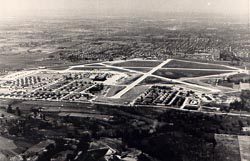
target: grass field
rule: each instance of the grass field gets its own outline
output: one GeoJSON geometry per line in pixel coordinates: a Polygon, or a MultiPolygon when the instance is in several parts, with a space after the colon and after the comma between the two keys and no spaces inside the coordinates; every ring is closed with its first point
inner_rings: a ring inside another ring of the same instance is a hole
{"type": "Polygon", "coordinates": [[[120,82],[119,84],[124,85],[128,85],[132,83],[138,79],[143,75],[140,74],[137,74],[133,75],[129,77],[128,77],[120,82]]]}
{"type": "Polygon", "coordinates": [[[179,84],[171,81],[168,81],[158,78],[150,76],[145,79],[139,84],[144,85],[160,84],[179,84]]]}
{"type": "Polygon", "coordinates": [[[166,77],[167,78],[176,79],[188,77],[196,77],[212,75],[227,73],[224,71],[209,71],[193,70],[183,70],[167,69],[160,69],[158,70],[153,74],[160,76],[166,77]]]}
{"type": "Polygon", "coordinates": [[[228,76],[228,79],[231,81],[223,80],[222,78],[218,77],[212,78],[201,80],[202,82],[213,85],[216,85],[216,82],[217,84],[217,85],[222,86],[224,87],[233,88],[233,84],[235,83],[236,84],[240,84],[238,83],[244,80],[248,80],[250,79],[250,75],[243,73],[239,73],[241,74],[236,74],[228,76]],[[217,82],[217,80],[221,80],[219,81],[217,82]]]}
{"type": "Polygon", "coordinates": [[[6,138],[0,136],[0,150],[12,150],[16,148],[17,148],[13,141],[6,138]]]}
{"type": "Polygon", "coordinates": [[[149,87],[150,86],[137,86],[133,88],[126,93],[121,97],[123,100],[128,100],[126,101],[131,102],[131,100],[132,100],[136,99],[139,95],[146,91],[149,87]]]}
{"type": "Polygon", "coordinates": [[[130,90],[121,97],[121,99],[113,99],[106,97],[101,97],[96,100],[99,102],[104,102],[108,103],[107,102],[111,104],[119,104],[124,105],[122,104],[127,104],[134,100],[141,94],[147,90],[147,89],[151,87],[149,86],[140,85],[136,86],[130,90]]]}
{"type": "Polygon", "coordinates": [[[109,71],[124,72],[128,72],[125,70],[115,68],[101,67],[103,66],[98,67],[100,66],[93,67],[89,66],[84,66],[86,67],[75,67],[70,69],[73,70],[80,70],[78,71],[85,70],[105,70],[109,71]]]}
{"type": "Polygon", "coordinates": [[[83,67],[75,67],[70,69],[73,70],[92,70],[105,69],[111,69],[106,67],[100,66],[85,66],[83,67]]]}
{"type": "Polygon", "coordinates": [[[65,70],[69,68],[69,66],[51,66],[53,67],[48,67],[48,69],[53,70],[65,70]]]}
{"type": "Polygon", "coordinates": [[[162,67],[165,68],[187,68],[202,69],[214,69],[229,70],[233,70],[233,68],[231,68],[219,65],[213,64],[203,64],[192,62],[188,62],[176,60],[173,60],[164,66],[162,67]]]}
{"type": "Polygon", "coordinates": [[[114,66],[125,67],[154,67],[160,64],[161,63],[163,62],[160,61],[127,61],[125,62],[111,64],[114,66]]]}
{"type": "Polygon", "coordinates": [[[239,80],[246,79],[244,80],[250,79],[250,75],[249,74],[241,73],[239,74],[237,74],[229,76],[230,80],[234,81],[238,81],[239,80]]]}
{"type": "Polygon", "coordinates": [[[250,148],[250,136],[238,136],[239,146],[240,150],[241,158],[243,161],[249,161],[250,159],[250,154],[249,156],[250,148]]]}
{"type": "Polygon", "coordinates": [[[12,70],[21,70],[25,68],[36,68],[40,66],[50,66],[61,65],[66,63],[70,64],[67,62],[62,60],[52,59],[47,59],[45,55],[41,54],[11,54],[1,55],[0,53],[0,69],[9,71],[12,70]]]}
{"type": "Polygon", "coordinates": [[[107,97],[112,97],[113,96],[125,88],[125,86],[110,86],[110,88],[107,93],[106,96],[107,97]]]}

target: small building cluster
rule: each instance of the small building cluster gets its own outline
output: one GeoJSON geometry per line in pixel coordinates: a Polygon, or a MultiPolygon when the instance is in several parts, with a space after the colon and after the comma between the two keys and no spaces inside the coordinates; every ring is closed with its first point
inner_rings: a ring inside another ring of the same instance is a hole
{"type": "Polygon", "coordinates": [[[152,105],[165,106],[169,106],[177,108],[192,110],[198,110],[200,106],[201,102],[201,100],[195,92],[189,90],[185,90],[182,88],[177,89],[177,88],[166,86],[153,86],[145,92],[136,99],[134,103],[136,105],[152,105]]]}

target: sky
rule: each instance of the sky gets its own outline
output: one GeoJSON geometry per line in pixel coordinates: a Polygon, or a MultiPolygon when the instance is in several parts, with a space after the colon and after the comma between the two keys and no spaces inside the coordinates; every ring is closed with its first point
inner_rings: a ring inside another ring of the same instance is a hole
{"type": "Polygon", "coordinates": [[[52,13],[61,12],[70,13],[69,11],[73,10],[77,10],[84,14],[89,13],[94,14],[101,15],[105,14],[110,15],[122,13],[145,14],[155,13],[158,12],[162,13],[175,12],[208,13],[213,13],[231,15],[248,15],[248,0],[0,0],[0,17],[7,16],[30,16],[38,14],[52,13]]]}

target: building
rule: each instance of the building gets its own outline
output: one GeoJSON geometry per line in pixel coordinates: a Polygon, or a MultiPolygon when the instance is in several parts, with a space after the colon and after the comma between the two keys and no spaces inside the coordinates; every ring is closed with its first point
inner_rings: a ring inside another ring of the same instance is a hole
{"type": "Polygon", "coordinates": [[[250,83],[246,83],[240,82],[239,84],[235,84],[234,82],[233,87],[233,89],[242,90],[240,91],[245,90],[250,90],[250,83]]]}

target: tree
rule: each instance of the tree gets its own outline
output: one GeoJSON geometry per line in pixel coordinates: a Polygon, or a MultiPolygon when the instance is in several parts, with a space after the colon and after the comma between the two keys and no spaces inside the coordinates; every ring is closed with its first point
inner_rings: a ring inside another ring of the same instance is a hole
{"type": "Polygon", "coordinates": [[[68,58],[71,62],[74,62],[79,61],[79,56],[77,55],[69,55],[68,58]]]}
{"type": "Polygon", "coordinates": [[[239,110],[250,111],[250,90],[244,90],[241,92],[240,99],[241,97],[241,101],[239,101],[237,100],[230,104],[230,109],[239,110]]]}
{"type": "Polygon", "coordinates": [[[17,116],[21,116],[21,111],[18,106],[17,108],[16,106],[16,114],[17,116]]]}
{"type": "Polygon", "coordinates": [[[11,105],[9,104],[7,108],[7,113],[13,113],[13,110],[11,105]]]}

